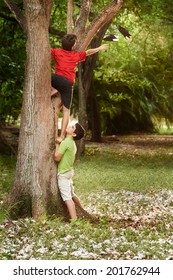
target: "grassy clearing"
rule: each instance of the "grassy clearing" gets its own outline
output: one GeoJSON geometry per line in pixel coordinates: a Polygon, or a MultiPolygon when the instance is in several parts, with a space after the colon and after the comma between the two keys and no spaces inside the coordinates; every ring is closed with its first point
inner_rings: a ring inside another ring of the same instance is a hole
{"type": "Polygon", "coordinates": [[[4,197],[5,197],[9,190],[12,184],[13,179],[15,170],[15,158],[10,156],[4,155],[0,155],[0,201],[2,201],[4,197]]]}
{"type": "Polygon", "coordinates": [[[109,190],[116,191],[124,189],[130,191],[139,192],[158,191],[164,189],[173,189],[172,181],[173,181],[172,163],[173,157],[173,147],[164,148],[160,149],[156,147],[155,149],[151,148],[135,147],[131,148],[126,145],[118,146],[119,145],[111,147],[107,146],[103,151],[101,146],[100,148],[93,147],[92,157],[90,154],[92,148],[89,146],[89,155],[84,157],[79,164],[76,165],[75,181],[79,190],[83,192],[94,192],[97,190],[109,190]]]}
{"type": "MultiPolygon", "coordinates": [[[[18,221],[12,221],[8,219],[0,221],[0,259],[63,259],[67,260],[74,259],[145,259],[173,259],[173,188],[172,184],[173,174],[172,170],[173,150],[172,139],[168,138],[169,141],[156,141],[156,138],[147,140],[142,138],[137,141],[132,138],[123,137],[120,142],[107,144],[93,145],[88,145],[85,154],[75,166],[75,175],[74,180],[76,187],[76,192],[80,197],[85,209],[92,213],[97,214],[100,218],[100,223],[95,225],[83,220],[79,220],[72,224],[62,222],[60,219],[51,217],[36,221],[32,219],[22,219],[18,221]]],[[[0,200],[2,200],[9,188],[13,179],[15,162],[8,157],[0,157],[0,200]]]]}

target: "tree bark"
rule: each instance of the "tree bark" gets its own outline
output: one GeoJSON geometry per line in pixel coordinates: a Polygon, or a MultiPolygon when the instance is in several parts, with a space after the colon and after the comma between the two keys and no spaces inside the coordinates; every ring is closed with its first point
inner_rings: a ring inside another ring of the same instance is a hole
{"type": "Polygon", "coordinates": [[[67,33],[72,33],[72,29],[73,21],[72,17],[73,13],[73,0],[68,0],[67,9],[67,33]]]}
{"type": "MultiPolygon", "coordinates": [[[[77,35],[78,39],[78,45],[80,45],[81,35],[82,37],[83,33],[85,33],[87,23],[90,12],[91,4],[92,1],[90,0],[82,0],[80,11],[80,13],[76,21],[75,26],[74,33],[77,35]]],[[[78,47],[77,47],[78,49],[80,48],[78,47]]],[[[89,43],[88,44],[89,46],[89,43]]]]}

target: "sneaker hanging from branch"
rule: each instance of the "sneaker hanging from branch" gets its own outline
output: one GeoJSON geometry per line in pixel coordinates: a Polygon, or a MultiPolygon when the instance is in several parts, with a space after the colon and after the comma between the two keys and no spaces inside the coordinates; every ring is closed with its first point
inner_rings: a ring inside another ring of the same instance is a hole
{"type": "Polygon", "coordinates": [[[112,34],[109,35],[103,38],[104,41],[110,41],[117,42],[119,40],[118,36],[116,36],[112,34]]]}

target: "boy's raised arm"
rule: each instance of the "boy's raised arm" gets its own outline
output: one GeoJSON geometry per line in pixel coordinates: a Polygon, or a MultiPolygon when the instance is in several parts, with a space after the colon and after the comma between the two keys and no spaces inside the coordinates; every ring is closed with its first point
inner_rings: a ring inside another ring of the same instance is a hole
{"type": "Polygon", "coordinates": [[[104,44],[100,46],[101,47],[86,50],[86,56],[89,56],[102,50],[106,50],[108,48],[108,44],[104,44]]]}

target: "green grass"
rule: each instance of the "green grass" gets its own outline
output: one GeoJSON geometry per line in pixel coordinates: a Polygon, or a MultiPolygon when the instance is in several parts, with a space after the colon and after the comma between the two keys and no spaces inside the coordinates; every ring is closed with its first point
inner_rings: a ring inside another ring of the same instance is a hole
{"type": "MultiPolygon", "coordinates": [[[[84,207],[88,212],[96,214],[100,217],[100,224],[94,225],[84,220],[79,220],[74,223],[65,223],[59,218],[48,217],[40,220],[26,219],[21,219],[17,221],[12,221],[7,217],[0,220],[0,259],[9,259],[13,260],[26,259],[46,259],[50,260],[57,259],[65,260],[78,259],[103,259],[107,260],[114,259],[156,259],[164,260],[173,258],[173,187],[172,183],[173,179],[172,163],[173,157],[173,146],[169,145],[159,145],[155,144],[150,146],[135,145],[118,143],[118,144],[87,146],[85,155],[81,157],[80,162],[76,162],[74,180],[76,192],[79,196],[84,207]]],[[[2,201],[10,188],[14,177],[15,165],[15,159],[7,156],[0,156],[0,201],[2,201]]]]}
{"type": "Polygon", "coordinates": [[[163,153],[145,154],[139,155],[141,154],[124,153],[120,154],[118,149],[114,151],[110,151],[102,152],[97,152],[97,154],[92,156],[86,156],[81,159],[80,163],[76,165],[75,170],[75,177],[74,181],[76,184],[77,189],[85,193],[90,192],[94,192],[100,190],[107,190],[116,191],[124,189],[125,190],[139,192],[157,191],[163,189],[173,189],[173,178],[172,165],[173,155],[163,153]]]}
{"type": "Polygon", "coordinates": [[[167,126],[163,126],[158,129],[158,133],[162,135],[173,135],[173,127],[172,126],[168,127],[167,126]]]}
{"type": "Polygon", "coordinates": [[[15,168],[15,158],[10,156],[4,155],[0,155],[0,201],[3,199],[10,189],[14,178],[15,168]]]}
{"type": "MultiPolygon", "coordinates": [[[[75,171],[74,182],[79,193],[98,192],[96,191],[103,190],[116,191],[123,190],[139,192],[157,191],[164,189],[169,189],[173,190],[173,174],[172,170],[173,152],[173,147],[162,147],[162,149],[157,148],[153,149],[153,147],[146,150],[142,149],[143,152],[141,154],[141,148],[132,150],[124,149],[115,146],[115,148],[103,147],[105,148],[87,147],[85,156],[82,156],[80,162],[76,162],[75,167],[75,171]]],[[[0,159],[0,201],[4,195],[10,188],[13,180],[15,169],[15,159],[8,156],[2,156],[1,154],[0,159]]]]}

